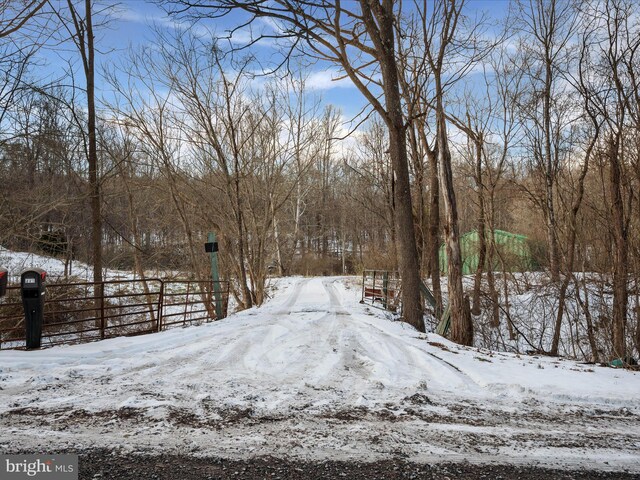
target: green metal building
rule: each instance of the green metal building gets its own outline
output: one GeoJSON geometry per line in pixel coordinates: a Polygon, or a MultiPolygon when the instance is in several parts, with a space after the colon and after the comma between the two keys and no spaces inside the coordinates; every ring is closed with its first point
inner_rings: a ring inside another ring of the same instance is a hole
{"type": "MultiPolygon", "coordinates": [[[[537,265],[532,256],[530,247],[526,236],[499,230],[494,230],[494,235],[496,250],[492,267],[492,271],[502,271],[502,261],[506,271],[528,271],[536,269],[537,265]]],[[[462,271],[463,275],[468,275],[476,272],[479,260],[479,233],[475,230],[462,235],[460,239],[463,264],[462,271]]],[[[439,257],[440,271],[446,274],[447,270],[447,257],[444,243],[439,249],[439,257]]],[[[489,266],[485,265],[485,272],[489,266]]],[[[487,240],[487,251],[489,246],[487,240]]]]}

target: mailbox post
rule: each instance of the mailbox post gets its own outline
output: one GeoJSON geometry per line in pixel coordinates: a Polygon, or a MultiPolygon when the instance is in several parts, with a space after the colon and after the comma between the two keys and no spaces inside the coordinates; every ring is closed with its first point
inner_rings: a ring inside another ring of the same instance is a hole
{"type": "Polygon", "coordinates": [[[33,349],[40,348],[41,342],[44,308],[46,271],[40,269],[31,269],[23,272],[21,276],[21,292],[25,316],[26,336],[26,349],[33,349]]]}
{"type": "Polygon", "coordinates": [[[4,297],[6,295],[6,291],[8,279],[8,272],[6,268],[0,268],[0,298],[4,297]]]}
{"type": "Polygon", "coordinates": [[[224,312],[222,302],[222,295],[220,286],[218,266],[218,244],[215,233],[209,231],[208,238],[208,243],[205,244],[205,252],[210,253],[211,267],[215,304],[216,320],[221,320],[224,316],[224,312]]]}

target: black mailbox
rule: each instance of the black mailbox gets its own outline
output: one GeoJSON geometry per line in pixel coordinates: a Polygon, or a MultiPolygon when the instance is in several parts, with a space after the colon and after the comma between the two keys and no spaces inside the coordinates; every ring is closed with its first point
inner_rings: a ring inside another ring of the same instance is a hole
{"type": "Polygon", "coordinates": [[[8,273],[7,269],[3,268],[0,268],[0,298],[6,295],[6,291],[8,279],[8,273]]]}
{"type": "Polygon", "coordinates": [[[46,272],[43,269],[35,269],[24,271],[21,276],[21,292],[25,316],[26,336],[26,349],[40,348],[41,344],[42,328],[43,322],[46,272]]]}

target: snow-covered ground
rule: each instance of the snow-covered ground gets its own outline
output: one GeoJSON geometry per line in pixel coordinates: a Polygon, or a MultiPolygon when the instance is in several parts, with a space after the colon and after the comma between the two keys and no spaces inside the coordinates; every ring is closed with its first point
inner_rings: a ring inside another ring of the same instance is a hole
{"type": "MultiPolygon", "coordinates": [[[[559,309],[560,284],[552,282],[546,272],[518,272],[502,274],[495,272],[499,327],[492,327],[494,301],[490,296],[486,274],[481,284],[480,314],[472,317],[474,324],[474,342],[476,347],[515,353],[522,353],[534,351],[550,351],[559,309]]],[[[596,360],[591,349],[587,311],[592,323],[594,341],[598,349],[598,361],[605,361],[613,356],[611,349],[613,293],[610,287],[611,279],[605,274],[575,272],[567,288],[558,347],[560,355],[583,361],[596,360]]],[[[640,313],[640,295],[635,279],[629,283],[628,293],[627,332],[627,350],[632,358],[638,359],[639,355],[632,332],[636,332],[640,313]]],[[[474,286],[474,275],[463,276],[464,291],[471,297],[474,286]]],[[[434,331],[439,320],[428,315],[427,327],[434,331]]],[[[447,303],[447,280],[443,276],[440,283],[447,303]]],[[[432,282],[427,279],[426,284],[431,288],[432,282]]]]}
{"type": "MultiPolygon", "coordinates": [[[[76,260],[69,263],[65,270],[65,261],[62,259],[30,252],[20,252],[9,250],[0,245],[0,267],[7,268],[11,283],[19,283],[21,273],[25,270],[33,268],[41,268],[46,271],[49,279],[61,279],[65,282],[78,281],[93,281],[93,266],[76,260]]],[[[108,281],[134,280],[139,278],[136,273],[128,270],[105,269],[103,271],[103,280],[108,281]]],[[[179,271],[161,270],[145,270],[146,278],[184,278],[184,273],[179,271]]]]}
{"type": "Polygon", "coordinates": [[[130,452],[163,452],[243,458],[268,455],[316,459],[355,459],[363,461],[397,457],[420,462],[457,461],[512,463],[576,468],[627,469],[640,473],[640,373],[588,365],[555,358],[526,356],[460,347],[434,334],[424,335],[401,323],[391,321],[384,312],[359,304],[360,290],[353,278],[289,278],[278,282],[276,294],[268,303],[210,324],[154,334],[30,352],[0,351],[0,451],[42,451],[104,447],[130,452]]]}
{"type": "MultiPolygon", "coordinates": [[[[93,267],[85,263],[73,260],[65,271],[65,261],[58,258],[41,255],[29,252],[20,252],[12,251],[0,246],[0,267],[7,268],[12,283],[18,283],[20,278],[21,273],[25,270],[33,268],[41,268],[46,271],[49,277],[56,278],[64,277],[66,272],[68,276],[72,276],[84,280],[90,281],[93,277],[93,267]]],[[[136,277],[129,271],[125,271],[105,269],[104,274],[104,280],[126,280],[133,279],[136,277]]]]}

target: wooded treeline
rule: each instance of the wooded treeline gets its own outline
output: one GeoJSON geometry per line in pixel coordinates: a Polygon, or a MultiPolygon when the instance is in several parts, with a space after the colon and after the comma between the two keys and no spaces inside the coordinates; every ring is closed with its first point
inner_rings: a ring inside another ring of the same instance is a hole
{"type": "Polygon", "coordinates": [[[497,229],[527,235],[530,249],[556,299],[543,350],[552,354],[567,352],[561,341],[566,322],[581,321],[590,358],[637,356],[640,349],[638,284],[640,269],[640,8],[633,0],[523,0],[511,3],[509,12],[496,19],[481,15],[463,1],[439,0],[402,5],[396,2],[353,2],[352,11],[328,1],[312,6],[297,2],[195,1],[164,2],[170,13],[201,20],[241,9],[251,19],[270,16],[278,28],[252,41],[279,35],[284,63],[274,77],[256,74],[256,60],[246,49],[230,50],[229,43],[186,29],[158,30],[155,43],[120,55],[95,74],[91,14],[108,19],[91,1],[69,2],[24,2],[24,9],[5,8],[0,29],[0,244],[9,249],[37,251],[108,267],[134,269],[142,278],[149,269],[179,270],[204,279],[209,265],[203,247],[208,230],[218,233],[222,270],[240,307],[261,304],[268,275],[358,273],[364,268],[400,269],[405,287],[403,303],[415,302],[405,317],[418,328],[424,328],[412,272],[428,280],[438,302],[452,304],[453,339],[469,345],[479,334],[508,322],[510,335],[516,336],[509,313],[509,258],[490,233],[497,229]],[[300,52],[339,69],[369,101],[371,116],[350,136],[339,106],[327,106],[306,83],[305,67],[295,59],[300,52]],[[41,79],[33,59],[38,48],[48,48],[47,28],[63,24],[56,34],[72,40],[82,64],[79,74],[70,67],[56,81],[41,79]],[[463,283],[460,235],[475,229],[479,234],[477,271],[463,283]],[[595,319],[590,308],[586,273],[607,306],[595,319]],[[439,249],[446,245],[448,279],[440,286],[439,249]],[[92,127],[90,103],[96,101],[96,126],[92,127]],[[94,97],[86,86],[99,76],[94,97]]]}

